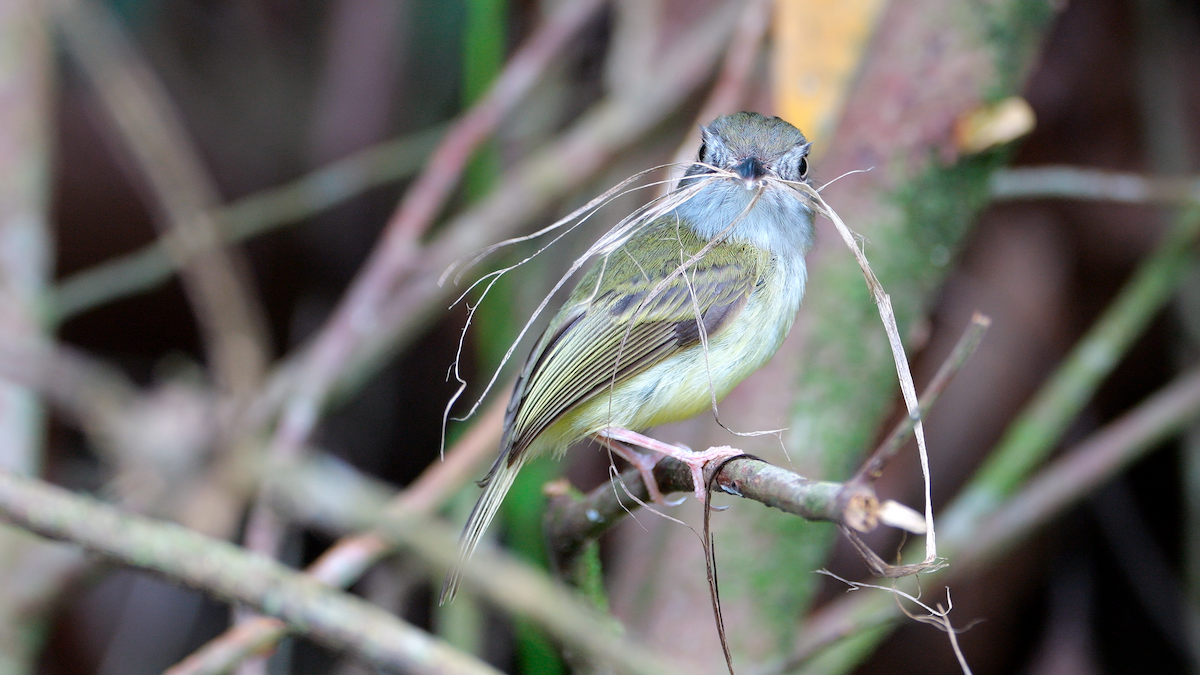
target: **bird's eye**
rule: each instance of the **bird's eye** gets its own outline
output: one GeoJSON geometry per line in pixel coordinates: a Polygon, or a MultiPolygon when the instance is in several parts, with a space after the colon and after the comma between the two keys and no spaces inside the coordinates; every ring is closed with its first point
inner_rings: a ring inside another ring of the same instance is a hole
{"type": "Polygon", "coordinates": [[[698,157],[698,161],[702,163],[707,163],[708,157],[708,147],[706,143],[702,143],[700,147],[698,157]]]}
{"type": "Polygon", "coordinates": [[[801,158],[799,162],[798,167],[799,175],[800,179],[804,179],[807,177],[808,169],[808,163],[806,158],[801,158]]]}

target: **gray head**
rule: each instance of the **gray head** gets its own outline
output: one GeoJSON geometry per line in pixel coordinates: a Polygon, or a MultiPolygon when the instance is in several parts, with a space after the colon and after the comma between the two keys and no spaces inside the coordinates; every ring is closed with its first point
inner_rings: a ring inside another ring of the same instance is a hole
{"type": "Polygon", "coordinates": [[[698,161],[703,164],[693,164],[686,173],[686,177],[712,172],[709,167],[734,172],[744,180],[747,188],[755,188],[763,177],[769,176],[788,181],[801,181],[807,178],[807,156],[811,145],[797,128],[777,117],[768,117],[752,112],[741,112],[718,118],[708,125],[701,127],[702,141],[698,161]]]}
{"type": "Polygon", "coordinates": [[[767,117],[751,112],[742,112],[716,119],[701,129],[703,142],[698,162],[689,167],[679,189],[699,188],[674,210],[702,237],[711,238],[725,231],[730,238],[748,241],[779,254],[802,258],[812,245],[812,211],[805,196],[788,182],[807,182],[807,160],[810,144],[798,129],[778,117],[767,117]]]}

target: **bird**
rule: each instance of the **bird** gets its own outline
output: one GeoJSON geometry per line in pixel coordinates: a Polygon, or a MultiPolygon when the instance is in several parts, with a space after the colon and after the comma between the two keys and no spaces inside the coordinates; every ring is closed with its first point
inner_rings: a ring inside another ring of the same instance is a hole
{"type": "Polygon", "coordinates": [[[481,484],[484,489],[463,530],[456,563],[446,575],[439,604],[453,600],[465,566],[525,461],[544,454],[560,456],[573,444],[589,438],[629,459],[640,472],[653,499],[661,501],[651,470],[657,459],[632,449],[631,445],[682,460],[690,466],[697,498],[704,499],[702,466],[717,457],[741,454],[726,447],[697,453],[641,435],[643,431],[660,424],[684,420],[712,408],[742,380],[769,361],[789,333],[807,285],[805,256],[813,245],[813,204],[806,196],[810,144],[801,131],[783,119],[739,111],[702,126],[699,156],[664,202],[672,207],[653,211],[618,244],[597,257],[537,341],[519,375],[506,411],[498,456],[481,484]]]}

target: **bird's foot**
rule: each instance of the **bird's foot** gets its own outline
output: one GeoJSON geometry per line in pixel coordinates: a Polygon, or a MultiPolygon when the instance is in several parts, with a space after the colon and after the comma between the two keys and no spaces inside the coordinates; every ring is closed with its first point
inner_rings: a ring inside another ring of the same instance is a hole
{"type": "MultiPolygon", "coordinates": [[[[687,465],[691,474],[695,496],[700,503],[704,503],[707,490],[704,474],[704,469],[709,463],[743,455],[744,451],[726,446],[713,447],[699,453],[683,445],[671,445],[636,432],[616,427],[609,427],[597,433],[598,437],[616,441],[615,446],[623,443],[643,448],[659,454],[677,459],[687,465]]],[[[652,494],[657,493],[657,486],[651,474],[651,481],[646,485],[655,485],[652,494]]],[[[651,470],[657,462],[657,458],[651,465],[651,470]]]]}
{"type": "Polygon", "coordinates": [[[646,455],[631,448],[601,433],[595,434],[595,440],[622,458],[638,471],[647,490],[651,501],[657,504],[671,507],[680,505],[684,501],[685,497],[672,500],[667,500],[660,490],[653,472],[660,458],[646,455]]]}

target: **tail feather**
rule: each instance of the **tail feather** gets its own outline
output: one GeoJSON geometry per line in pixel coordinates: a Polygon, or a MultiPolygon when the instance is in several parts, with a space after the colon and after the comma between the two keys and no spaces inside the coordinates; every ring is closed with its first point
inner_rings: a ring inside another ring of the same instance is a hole
{"type": "Polygon", "coordinates": [[[472,510],[460,539],[457,561],[447,574],[442,587],[439,604],[444,605],[450,603],[454,598],[461,579],[463,566],[468,562],[484,533],[496,514],[525,460],[525,453],[520,453],[513,464],[503,461],[497,462],[489,474],[484,492],[472,510]]]}

